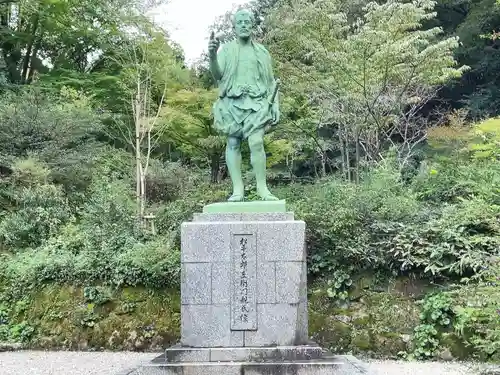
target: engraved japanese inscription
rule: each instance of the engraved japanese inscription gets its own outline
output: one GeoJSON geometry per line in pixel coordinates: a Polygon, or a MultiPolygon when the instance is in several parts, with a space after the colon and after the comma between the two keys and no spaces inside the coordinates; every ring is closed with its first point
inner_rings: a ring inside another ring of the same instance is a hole
{"type": "Polygon", "coordinates": [[[256,299],[256,245],[255,236],[251,234],[234,234],[231,243],[232,265],[232,287],[231,310],[231,330],[257,330],[256,299]]]}
{"type": "Polygon", "coordinates": [[[248,323],[248,315],[249,311],[248,302],[248,274],[247,276],[248,268],[248,264],[247,251],[248,239],[243,237],[240,240],[240,251],[241,255],[240,266],[240,289],[239,287],[240,294],[239,298],[240,298],[241,309],[240,313],[239,321],[243,323],[248,323]]]}

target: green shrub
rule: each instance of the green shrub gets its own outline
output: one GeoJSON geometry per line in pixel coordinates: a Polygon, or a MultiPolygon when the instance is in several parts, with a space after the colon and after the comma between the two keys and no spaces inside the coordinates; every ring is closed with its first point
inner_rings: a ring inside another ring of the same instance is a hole
{"type": "Polygon", "coordinates": [[[317,276],[328,275],[338,268],[342,268],[348,272],[384,267],[386,255],[382,249],[370,245],[373,235],[373,224],[380,221],[409,222],[418,215],[419,205],[413,193],[405,187],[397,172],[389,166],[383,166],[366,175],[362,183],[358,185],[341,181],[335,178],[329,179],[317,184],[304,187],[302,198],[291,205],[299,218],[306,221],[307,238],[310,264],[310,271],[317,276]]]}
{"type": "Polygon", "coordinates": [[[137,243],[132,247],[115,258],[113,263],[112,278],[112,284],[119,286],[145,286],[159,289],[167,287],[175,288],[180,285],[180,249],[174,246],[174,235],[160,237],[146,243],[137,243]]]}
{"type": "Polygon", "coordinates": [[[180,233],[180,226],[183,221],[188,221],[192,220],[193,213],[201,212],[204,205],[227,199],[229,188],[227,184],[217,185],[213,185],[206,182],[206,180],[199,180],[196,185],[187,185],[184,190],[180,191],[180,195],[178,199],[167,203],[158,208],[156,215],[159,233],[164,233],[175,232],[180,233]]]}
{"type": "Polygon", "coordinates": [[[383,272],[387,275],[414,274],[428,278],[456,278],[481,274],[481,268],[489,257],[497,254],[500,247],[500,206],[496,205],[493,184],[497,177],[485,169],[480,170],[490,177],[488,189],[480,186],[477,180],[477,195],[471,195],[469,199],[457,199],[454,204],[429,204],[421,199],[422,179],[412,189],[402,181],[400,173],[388,163],[373,169],[366,174],[359,185],[344,182],[335,178],[330,178],[312,185],[297,185],[281,190],[284,195],[299,197],[292,205],[298,217],[306,221],[307,238],[309,255],[309,270],[314,277],[326,277],[332,285],[332,293],[339,295],[349,287],[353,279],[343,277],[341,281],[336,275],[340,271],[352,275],[367,270],[378,273],[383,272]]]}
{"type": "Polygon", "coordinates": [[[480,123],[474,125],[472,132],[472,142],[470,142],[468,149],[472,157],[477,160],[490,160],[496,162],[500,161],[500,118],[497,117],[488,119],[480,123]]]}
{"type": "Polygon", "coordinates": [[[414,188],[421,199],[441,204],[443,202],[455,203],[463,199],[469,199],[480,198],[497,205],[500,205],[500,165],[499,161],[500,149],[499,137],[500,133],[500,118],[492,118],[468,127],[463,125],[457,126],[442,126],[429,130],[430,157],[414,182],[414,188]]]}
{"type": "Polygon", "coordinates": [[[374,236],[372,246],[391,256],[387,259],[390,268],[407,272],[422,272],[422,276],[453,277],[468,276],[479,273],[486,260],[498,252],[500,245],[500,227],[497,220],[500,215],[500,207],[490,205],[480,199],[464,201],[459,204],[446,206],[440,211],[435,212],[424,220],[407,223],[380,222],[373,225],[374,236]]]}
{"type": "Polygon", "coordinates": [[[496,204],[500,204],[500,163],[489,161],[470,161],[458,159],[449,159],[445,158],[437,162],[431,163],[428,167],[424,168],[414,181],[413,187],[420,200],[441,204],[445,202],[450,203],[456,203],[463,199],[471,199],[475,197],[483,198],[489,202],[496,204]]]}
{"type": "Polygon", "coordinates": [[[5,154],[21,158],[25,158],[31,155],[44,162],[50,164],[51,178],[54,183],[63,185],[65,191],[72,193],[83,190],[90,180],[92,176],[88,173],[95,156],[104,145],[98,139],[103,130],[103,125],[99,116],[89,105],[87,99],[68,89],[63,89],[59,95],[42,92],[35,87],[26,85],[15,94],[5,95],[0,102],[0,150],[5,154]]]}
{"type": "Polygon", "coordinates": [[[475,357],[483,361],[498,361],[500,357],[500,264],[498,259],[489,262],[484,273],[485,279],[477,284],[469,284],[456,286],[450,290],[435,294],[428,295],[423,302],[420,316],[421,324],[415,328],[412,340],[414,346],[409,356],[423,359],[435,357],[440,351],[448,346],[447,338],[451,335],[455,335],[457,342],[464,347],[475,357]]]}
{"type": "Polygon", "coordinates": [[[491,257],[489,262],[485,263],[483,275],[484,279],[477,284],[471,283],[463,287],[450,292],[451,298],[455,301],[454,308],[455,319],[453,325],[455,331],[474,352],[475,356],[481,360],[488,360],[496,362],[500,361],[500,257],[491,257]]]}
{"type": "Polygon", "coordinates": [[[39,246],[7,258],[1,272],[11,285],[11,293],[21,294],[25,291],[47,282],[87,284],[98,283],[108,283],[116,286],[131,285],[142,285],[161,288],[178,285],[180,252],[174,245],[175,239],[172,234],[150,239],[137,230],[135,218],[135,202],[126,182],[118,180],[110,181],[100,176],[89,188],[89,196],[77,213],[78,219],[70,221],[39,246]]]}
{"type": "Polygon", "coordinates": [[[181,197],[187,197],[186,192],[196,186],[203,183],[203,177],[200,173],[183,166],[179,163],[161,163],[156,160],[152,160],[148,172],[146,179],[147,191],[147,200],[152,203],[163,203],[175,201],[181,197]]]}
{"type": "Polygon", "coordinates": [[[0,240],[3,245],[13,250],[39,246],[45,241],[58,232],[60,227],[71,218],[70,208],[60,187],[50,184],[45,184],[41,185],[34,185],[30,187],[20,187],[16,189],[12,189],[9,195],[10,205],[9,211],[1,213],[0,220],[0,240]]]}
{"type": "Polygon", "coordinates": [[[89,189],[85,203],[78,212],[81,224],[89,230],[93,231],[96,242],[101,243],[108,240],[110,234],[129,232],[132,236],[134,232],[136,205],[133,192],[125,182],[120,180],[114,180],[104,177],[100,177],[95,179],[89,189]]]}

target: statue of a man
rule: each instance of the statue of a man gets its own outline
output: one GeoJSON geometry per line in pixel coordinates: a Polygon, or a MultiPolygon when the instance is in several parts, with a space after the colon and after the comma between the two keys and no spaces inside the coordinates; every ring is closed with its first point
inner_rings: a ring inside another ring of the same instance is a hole
{"type": "Polygon", "coordinates": [[[263,139],[265,133],[269,126],[276,125],[279,120],[279,104],[276,95],[277,86],[273,73],[271,56],[264,46],[252,40],[254,21],[253,15],[247,10],[238,10],[233,18],[233,26],[237,38],[223,45],[218,53],[220,41],[211,34],[209,45],[210,69],[219,86],[219,97],[213,107],[215,128],[227,136],[226,155],[226,161],[234,192],[228,201],[244,201],[244,188],[241,170],[241,142],[247,139],[251,153],[251,164],[255,173],[257,192],[262,200],[278,200],[268,189],[266,181],[266,158],[263,139]]]}

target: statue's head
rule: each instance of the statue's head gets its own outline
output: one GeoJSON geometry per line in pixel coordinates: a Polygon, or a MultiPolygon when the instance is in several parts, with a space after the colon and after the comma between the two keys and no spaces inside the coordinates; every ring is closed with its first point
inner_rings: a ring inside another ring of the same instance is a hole
{"type": "Polygon", "coordinates": [[[251,37],[254,26],[254,19],[253,15],[249,10],[245,9],[240,9],[234,14],[233,19],[233,25],[235,33],[237,37],[245,39],[251,37]]]}

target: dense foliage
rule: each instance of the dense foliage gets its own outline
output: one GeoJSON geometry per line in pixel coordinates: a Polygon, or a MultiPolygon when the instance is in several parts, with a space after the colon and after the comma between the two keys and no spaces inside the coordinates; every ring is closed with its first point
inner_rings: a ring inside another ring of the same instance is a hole
{"type": "MultiPolygon", "coordinates": [[[[373,293],[397,279],[420,280],[435,286],[421,302],[421,316],[403,356],[433,358],[453,340],[470,349],[467,354],[488,360],[500,357],[500,279],[500,125],[498,99],[497,29],[500,11],[494,0],[384,1],[380,2],[332,0],[257,0],[251,3],[259,24],[257,37],[265,42],[276,61],[276,69],[283,83],[283,119],[277,130],[266,136],[270,180],[277,195],[286,199],[298,218],[306,220],[310,280],[335,310],[357,302],[362,289],[374,302],[373,293]]],[[[19,0],[0,2],[0,341],[33,342],[45,322],[29,320],[28,305],[37,311],[35,297],[54,287],[79,289],[88,308],[68,313],[80,322],[72,330],[91,328],[99,321],[98,309],[113,299],[113,295],[133,286],[154,292],[179,288],[180,224],[208,203],[226,199],[230,190],[224,163],[224,139],[213,131],[210,109],[216,94],[204,61],[192,68],[185,68],[181,49],[143,15],[146,9],[134,2],[89,0],[84,2],[19,0]]],[[[213,25],[229,39],[229,13],[213,25]]],[[[254,196],[251,172],[246,163],[249,198],[254,196]]],[[[64,319],[51,309],[51,320],[64,319]]]]}

